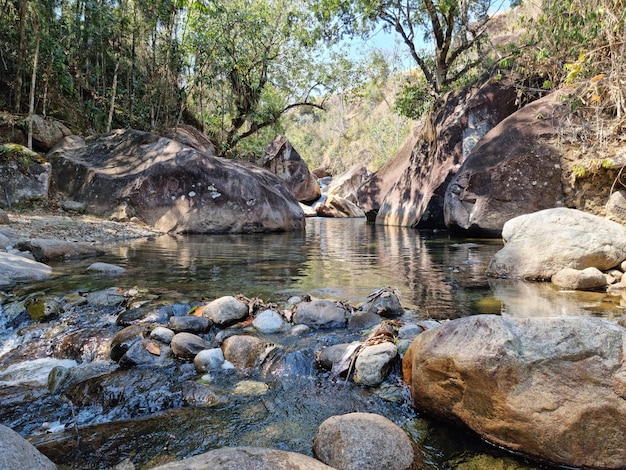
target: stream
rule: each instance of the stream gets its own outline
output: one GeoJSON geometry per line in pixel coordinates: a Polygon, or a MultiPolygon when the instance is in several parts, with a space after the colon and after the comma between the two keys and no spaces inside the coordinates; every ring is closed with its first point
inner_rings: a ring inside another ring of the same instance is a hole
{"type": "Polygon", "coordinates": [[[529,469],[548,468],[490,446],[464,430],[418,415],[411,407],[408,391],[401,381],[399,365],[381,386],[369,388],[340,379],[317,367],[316,354],[324,347],[361,338],[361,332],[338,330],[313,330],[307,335],[269,335],[261,339],[276,346],[261,368],[245,373],[223,370],[201,378],[191,363],[181,362],[159,368],[121,368],[107,357],[111,338],[123,328],[115,323],[123,308],[114,303],[95,308],[96,300],[35,319],[12,314],[18,302],[44,298],[68,306],[73,299],[103,292],[133,293],[143,306],[183,311],[221,296],[240,294],[283,306],[294,295],[340,300],[356,306],[381,287],[393,286],[401,293],[405,314],[401,321],[412,322],[425,319],[444,320],[480,313],[527,316],[583,314],[615,319],[623,313],[622,299],[597,293],[559,292],[550,285],[485,278],[485,267],[502,244],[501,240],[458,239],[443,231],[418,231],[406,228],[369,225],[361,219],[332,219],[312,218],[303,233],[194,236],[168,236],[130,241],[106,247],[107,254],[97,259],[127,268],[122,276],[96,276],[85,271],[94,259],[53,263],[53,278],[34,284],[18,285],[3,294],[0,312],[0,423],[20,432],[62,469],[112,468],[121,463],[131,463],[139,470],[225,446],[245,445],[276,448],[311,455],[312,439],[320,423],[330,416],[358,411],[382,414],[403,428],[414,441],[417,451],[415,469],[529,469]]]}

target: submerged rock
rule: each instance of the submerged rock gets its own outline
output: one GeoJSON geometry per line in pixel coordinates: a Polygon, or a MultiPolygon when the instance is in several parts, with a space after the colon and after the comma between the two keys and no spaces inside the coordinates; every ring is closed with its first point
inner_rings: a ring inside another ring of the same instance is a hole
{"type": "Polygon", "coordinates": [[[332,468],[311,457],[288,451],[264,448],[244,447],[234,447],[218,449],[177,462],[173,462],[157,467],[153,470],[203,470],[207,469],[216,470],[248,469],[261,470],[275,470],[279,469],[300,470],[332,470],[332,468]]]}

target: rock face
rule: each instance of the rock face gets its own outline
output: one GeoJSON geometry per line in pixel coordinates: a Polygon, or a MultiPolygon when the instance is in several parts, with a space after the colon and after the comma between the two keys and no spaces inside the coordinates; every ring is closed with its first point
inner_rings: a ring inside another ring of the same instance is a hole
{"type": "Polygon", "coordinates": [[[333,468],[345,470],[404,470],[412,467],[414,456],[411,440],[401,428],[385,417],[369,413],[351,413],[346,415],[332,416],[321,424],[314,438],[313,450],[316,457],[333,468]]]}
{"type": "Polygon", "coordinates": [[[488,276],[526,279],[531,280],[550,280],[553,275],[564,268],[572,268],[580,270],[590,267],[595,267],[603,271],[619,265],[626,257],[626,227],[606,219],[574,209],[554,208],[516,217],[508,221],[503,227],[502,236],[505,242],[504,248],[497,252],[487,268],[488,276]]]}
{"type": "Polygon", "coordinates": [[[509,318],[492,315],[478,315],[450,321],[418,335],[405,356],[403,369],[410,368],[411,393],[416,408],[442,418],[462,423],[490,442],[538,458],[567,466],[603,469],[625,468],[626,449],[623,445],[626,435],[626,367],[623,356],[626,338],[626,330],[603,319],[588,317],[509,318]]]}
{"type": "Polygon", "coordinates": [[[298,230],[303,226],[303,213],[294,197],[279,179],[266,170],[251,164],[222,159],[172,140],[136,130],[119,130],[82,141],[75,137],[65,137],[47,156],[53,166],[54,186],[69,199],[85,203],[88,211],[100,215],[107,215],[124,205],[139,218],[159,231],[183,233],[235,233],[298,230]]]}
{"type": "Polygon", "coordinates": [[[56,470],[57,466],[25,439],[8,427],[0,425],[0,468],[5,469],[17,469],[22,468],[26,469],[47,470],[56,470]]]}
{"type": "Polygon", "coordinates": [[[235,447],[218,449],[177,462],[172,462],[156,467],[155,470],[230,470],[234,469],[267,470],[332,470],[332,468],[310,457],[292,452],[274,449],[245,447],[235,447]]]}
{"type": "Polygon", "coordinates": [[[499,237],[505,222],[516,216],[558,206],[565,199],[561,183],[561,159],[563,151],[552,141],[559,133],[559,117],[563,114],[567,106],[560,93],[554,93],[524,107],[501,122],[480,140],[478,144],[469,154],[448,186],[445,194],[444,213],[446,226],[474,235],[499,237]]]}
{"type": "Polygon", "coordinates": [[[444,226],[443,207],[445,190],[463,160],[479,139],[503,119],[515,111],[516,92],[513,88],[494,83],[487,83],[480,87],[463,92],[449,94],[440,112],[429,120],[424,127],[421,137],[412,149],[408,163],[400,177],[385,197],[376,217],[376,224],[407,226],[423,228],[436,228],[444,226]]]}
{"type": "Polygon", "coordinates": [[[30,207],[34,203],[47,201],[51,175],[51,166],[37,154],[17,144],[0,146],[0,188],[0,208],[7,209],[11,208],[30,207]]]}
{"type": "Polygon", "coordinates": [[[265,160],[263,166],[282,179],[298,201],[305,202],[311,202],[317,199],[321,196],[321,190],[316,178],[309,170],[306,164],[299,154],[284,136],[279,135],[269,144],[265,151],[265,160]]]}

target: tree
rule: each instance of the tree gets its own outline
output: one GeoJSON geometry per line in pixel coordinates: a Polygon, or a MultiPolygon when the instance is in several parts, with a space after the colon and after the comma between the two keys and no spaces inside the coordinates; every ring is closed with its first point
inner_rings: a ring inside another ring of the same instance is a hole
{"type": "Polygon", "coordinates": [[[268,127],[275,125],[286,111],[298,106],[321,107],[316,101],[315,91],[320,92],[323,82],[328,88],[330,74],[325,74],[322,66],[316,64],[314,44],[305,33],[305,12],[299,3],[288,0],[196,0],[189,9],[189,32],[185,41],[189,67],[185,91],[189,100],[203,110],[208,129],[218,144],[218,152],[223,155],[232,149],[241,141],[268,127]]]}
{"type": "Polygon", "coordinates": [[[477,48],[485,36],[490,11],[494,0],[312,0],[311,5],[321,23],[325,36],[335,41],[345,34],[366,36],[381,25],[388,31],[395,31],[402,39],[416,64],[422,72],[431,95],[436,98],[452,84],[461,78],[482,59],[479,54],[469,58],[467,53],[477,48]],[[422,39],[427,43],[431,42],[433,47],[429,49],[421,49],[422,39]]]}

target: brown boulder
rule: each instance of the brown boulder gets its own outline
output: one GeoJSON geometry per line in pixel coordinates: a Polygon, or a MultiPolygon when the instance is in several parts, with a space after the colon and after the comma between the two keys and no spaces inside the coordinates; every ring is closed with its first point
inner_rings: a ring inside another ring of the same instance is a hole
{"type": "Polygon", "coordinates": [[[478,315],[450,321],[419,334],[405,355],[403,369],[410,372],[411,392],[415,406],[418,410],[465,425],[492,443],[539,459],[577,468],[622,469],[626,460],[626,377],[626,366],[623,355],[626,338],[626,330],[606,320],[592,317],[558,317],[514,318],[491,315],[478,315]]]}
{"type": "Polygon", "coordinates": [[[448,186],[445,195],[444,215],[446,226],[473,235],[499,237],[505,222],[516,216],[558,206],[565,199],[561,183],[561,158],[564,150],[558,147],[554,141],[559,131],[559,118],[568,108],[560,93],[554,93],[526,106],[504,120],[489,132],[470,153],[448,186]]]}
{"type": "Polygon", "coordinates": [[[385,196],[376,218],[376,224],[407,226],[422,228],[439,228],[444,227],[443,207],[445,190],[463,160],[482,137],[497,124],[516,110],[516,89],[496,82],[487,82],[481,86],[454,93],[448,94],[441,109],[437,114],[429,116],[420,137],[411,151],[406,167],[391,189],[385,196]]]}
{"type": "Polygon", "coordinates": [[[82,143],[79,139],[65,138],[48,154],[52,166],[55,188],[72,200],[85,203],[87,211],[100,215],[108,215],[121,205],[126,204],[129,210],[147,224],[160,231],[182,233],[238,233],[295,230],[302,229],[304,219],[302,211],[293,196],[277,177],[266,170],[252,164],[222,159],[172,140],[136,130],[119,130],[93,137],[82,143]]]}
{"type": "Polygon", "coordinates": [[[353,166],[337,177],[332,179],[325,192],[327,196],[338,196],[348,200],[353,203],[357,203],[356,194],[359,188],[371,175],[364,164],[360,163],[353,166]]]}
{"type": "Polygon", "coordinates": [[[265,150],[265,158],[263,166],[279,177],[292,192],[298,201],[303,202],[311,202],[317,199],[321,196],[321,190],[316,178],[309,170],[306,163],[292,146],[286,137],[279,135],[269,144],[265,150]]]}

